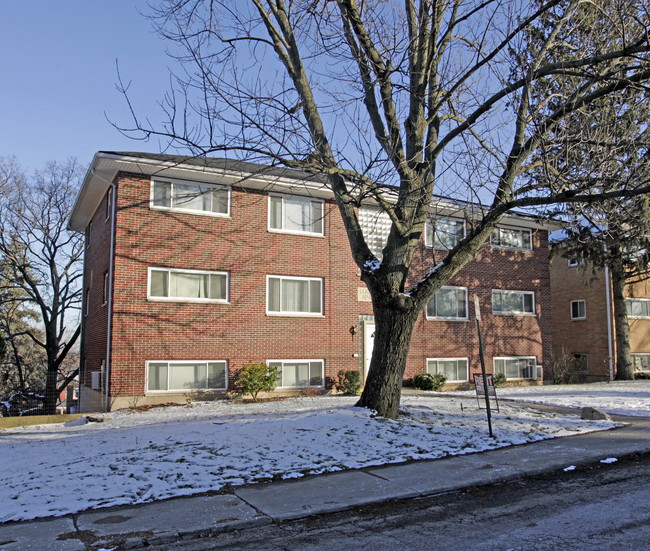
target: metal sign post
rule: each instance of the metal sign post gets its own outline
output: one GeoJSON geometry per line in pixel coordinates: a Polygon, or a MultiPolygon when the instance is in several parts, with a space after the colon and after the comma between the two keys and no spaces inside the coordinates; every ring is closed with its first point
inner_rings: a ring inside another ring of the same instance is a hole
{"type": "Polygon", "coordinates": [[[481,319],[480,309],[478,295],[474,293],[474,302],[479,344],[480,359],[481,363],[483,386],[484,391],[489,432],[490,437],[494,437],[492,429],[490,404],[484,358],[480,323],[481,319]]]}

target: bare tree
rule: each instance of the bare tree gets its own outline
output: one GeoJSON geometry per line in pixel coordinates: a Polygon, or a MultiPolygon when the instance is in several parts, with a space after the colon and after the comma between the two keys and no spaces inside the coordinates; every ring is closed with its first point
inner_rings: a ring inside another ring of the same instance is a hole
{"type": "Polygon", "coordinates": [[[1,322],[6,333],[19,378],[18,389],[33,392],[25,376],[26,370],[35,370],[34,362],[41,354],[45,360],[41,375],[44,380],[40,389],[43,413],[50,414],[55,412],[59,394],[76,375],[77,369],[63,371],[64,361],[78,338],[80,329],[76,320],[73,328],[68,327],[69,317],[73,318],[81,300],[80,282],[82,273],[81,260],[83,249],[81,236],[66,230],[67,219],[83,173],[75,160],[60,164],[52,163],[29,179],[11,162],[2,162],[3,183],[0,195],[0,265],[3,276],[0,286],[0,295],[3,299],[1,322]],[[30,347],[25,345],[26,338],[33,350],[29,356],[30,347]]]}
{"type": "MultiPolygon", "coordinates": [[[[579,184],[556,189],[523,177],[541,158],[540,148],[547,146],[553,129],[575,111],[589,108],[597,100],[643,84],[650,78],[647,4],[640,0],[627,0],[606,14],[611,41],[605,45],[585,42],[559,63],[551,55],[565,27],[575,25],[578,18],[601,8],[602,1],[550,0],[535,6],[520,0],[418,0],[318,1],[252,0],[237,3],[215,0],[166,0],[152,16],[159,33],[166,38],[181,66],[161,104],[166,119],[159,126],[139,118],[132,106],[133,124],[121,130],[143,139],[167,139],[170,147],[183,148],[196,156],[231,152],[247,159],[319,173],[327,178],[346,228],[352,255],[370,292],[375,316],[376,339],[367,380],[359,404],[390,418],[397,415],[407,354],[416,318],[433,295],[475,256],[504,215],[516,208],[541,209],[562,202],[592,202],[608,197],[641,192],[616,188],[608,194],[579,184]],[[422,275],[413,270],[412,262],[428,217],[435,221],[434,194],[465,200],[476,206],[466,208],[470,227],[466,237],[422,275]],[[390,217],[392,225],[380,259],[371,250],[358,219],[358,206],[371,200],[390,217]],[[534,94],[545,85],[549,95],[534,94]]],[[[128,85],[121,84],[128,101],[128,85]]]]}
{"type": "MultiPolygon", "coordinates": [[[[596,100],[588,107],[575,110],[551,129],[538,153],[539,165],[527,175],[533,183],[541,183],[552,189],[566,189],[577,185],[606,193],[622,189],[632,190],[650,185],[650,88],[646,85],[637,85],[596,100]]],[[[616,379],[633,379],[633,370],[625,296],[625,285],[646,276],[650,257],[650,201],[647,193],[638,196],[617,198],[590,204],[571,203],[563,208],[564,217],[571,223],[567,228],[568,238],[561,244],[565,254],[578,255],[589,262],[585,264],[600,269],[609,268],[611,272],[617,349],[616,379]]],[[[601,0],[597,10],[591,10],[588,3],[579,6],[571,23],[559,31],[557,45],[549,54],[556,63],[570,61],[575,48],[597,47],[603,49],[612,42],[621,41],[619,33],[611,27],[620,23],[619,14],[623,14],[637,34],[648,32],[644,20],[637,18],[634,4],[617,0],[601,0]]],[[[579,82],[577,77],[566,81],[544,83],[534,88],[534,94],[543,98],[559,92],[560,97],[570,93],[579,82]]],[[[543,44],[543,35],[537,40],[531,40],[531,44],[543,44]]],[[[545,22],[547,29],[553,23],[545,22]]]]}

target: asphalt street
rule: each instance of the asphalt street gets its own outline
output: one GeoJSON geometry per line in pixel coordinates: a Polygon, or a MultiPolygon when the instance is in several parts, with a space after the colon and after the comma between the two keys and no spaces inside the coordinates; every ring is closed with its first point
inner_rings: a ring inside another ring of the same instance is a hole
{"type": "Polygon", "coordinates": [[[227,532],[208,537],[151,548],[159,550],[184,551],[219,549],[297,551],[342,549],[368,551],[403,549],[459,551],[536,551],[647,550],[650,539],[650,486],[647,480],[650,469],[650,453],[630,457],[612,464],[598,464],[569,471],[556,472],[498,485],[469,488],[439,496],[387,502],[301,520],[276,523],[257,528],[227,532]]]}

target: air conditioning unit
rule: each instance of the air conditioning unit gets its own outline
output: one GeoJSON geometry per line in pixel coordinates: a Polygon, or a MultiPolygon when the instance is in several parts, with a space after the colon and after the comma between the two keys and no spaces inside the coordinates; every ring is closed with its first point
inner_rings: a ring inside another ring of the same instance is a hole
{"type": "Polygon", "coordinates": [[[91,372],[91,388],[94,390],[101,390],[102,388],[102,380],[103,372],[101,371],[93,371],[95,372],[91,372]]]}
{"type": "Polygon", "coordinates": [[[543,379],[543,369],[542,365],[537,365],[536,368],[536,378],[539,379],[543,379]]]}

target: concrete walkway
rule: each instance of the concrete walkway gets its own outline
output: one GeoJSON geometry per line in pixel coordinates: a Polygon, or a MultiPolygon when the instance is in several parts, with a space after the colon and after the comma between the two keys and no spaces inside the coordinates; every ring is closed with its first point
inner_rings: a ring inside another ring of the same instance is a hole
{"type": "Polygon", "coordinates": [[[236,487],[233,494],[179,498],[142,505],[90,511],[68,516],[35,521],[0,524],[0,550],[44,550],[136,549],[150,545],[159,545],[204,534],[251,527],[337,511],[387,500],[429,496],[473,486],[517,480],[527,476],[595,463],[608,458],[650,452],[650,418],[618,418],[632,425],[613,430],[537,442],[529,444],[462,456],[312,476],[297,480],[236,487]]]}

